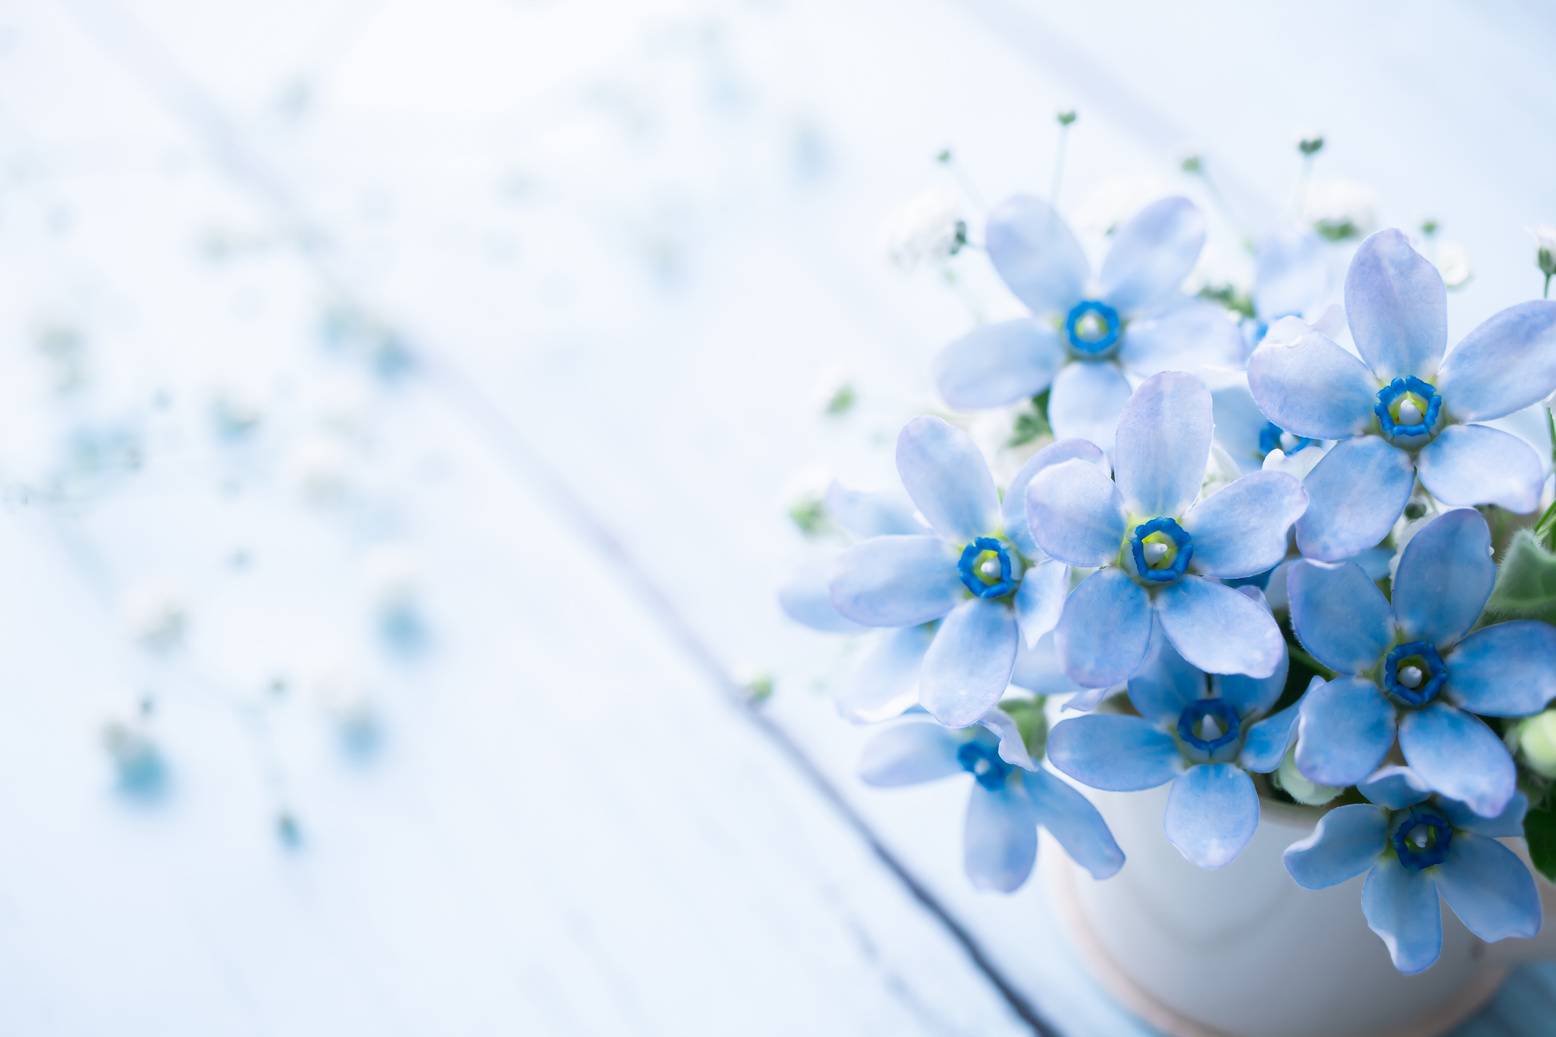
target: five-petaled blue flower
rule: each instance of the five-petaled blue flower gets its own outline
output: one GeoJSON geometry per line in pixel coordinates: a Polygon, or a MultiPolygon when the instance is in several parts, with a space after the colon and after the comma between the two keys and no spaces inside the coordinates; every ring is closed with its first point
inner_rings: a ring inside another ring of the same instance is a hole
{"type": "MultiPolygon", "coordinates": [[[[936,417],[924,416],[909,422],[899,436],[896,454],[899,477],[934,535],[887,535],[864,540],[839,554],[828,582],[830,603],[842,617],[864,626],[905,627],[941,621],[924,653],[919,680],[919,702],[941,722],[956,728],[976,723],[999,699],[1010,684],[1021,640],[1030,648],[1055,627],[1069,586],[1068,565],[1045,557],[1031,538],[1021,494],[1008,492],[1003,510],[992,475],[971,437],[936,417]]],[[[1102,451],[1090,442],[1076,440],[1051,445],[1029,459],[1011,485],[1023,490],[1034,475],[1055,464],[1106,465],[1102,451]]]]}
{"type": "Polygon", "coordinates": [[[1411,497],[1416,476],[1438,500],[1451,505],[1495,504],[1525,514],[1537,506],[1544,478],[1540,459],[1524,440],[1478,422],[1508,415],[1546,398],[1556,387],[1556,301],[1532,301],[1508,307],[1473,330],[1446,356],[1446,292],[1440,273],[1395,229],[1369,236],[1353,258],[1345,283],[1346,316],[1361,360],[1315,330],[1284,342],[1267,341],[1250,356],[1247,375],[1254,398],[1272,424],[1299,437],[1344,441],[1323,458],[1305,480],[1311,504],[1297,526],[1298,545],[1305,556],[1326,560],[1349,558],[1383,540],[1411,497]]]}
{"type": "Polygon", "coordinates": [[[1051,465],[1037,473],[1025,490],[1029,529],[1038,546],[1051,557],[1075,566],[1101,567],[1079,584],[1066,600],[1056,630],[1056,645],[1066,674],[1078,683],[1092,688],[1126,681],[1145,657],[1155,614],[1172,645],[1189,663],[1206,672],[1268,677],[1277,667],[1284,651],[1281,631],[1265,608],[1217,580],[1252,576],[1273,568],[1286,554],[1288,529],[1306,507],[1306,495],[1297,479],[1280,472],[1257,472],[1240,478],[1196,504],[1205,475],[1212,437],[1211,394],[1191,375],[1169,371],[1149,378],[1130,399],[1118,423],[1114,479],[1094,465],[1071,461],[1051,465]]]}
{"type": "Polygon", "coordinates": [[[1123,866],[1124,856],[1099,813],[1086,797],[1031,759],[1011,718],[996,708],[981,725],[954,732],[932,722],[907,720],[887,728],[866,744],[858,771],[867,784],[886,787],[918,784],[967,771],[975,778],[964,829],[964,866],[975,887],[1011,893],[1025,882],[1036,859],[1039,824],[1049,831],[1071,857],[1099,880],[1112,876],[1123,866]]]}
{"type": "Polygon", "coordinates": [[[1058,438],[1087,438],[1105,448],[1112,446],[1115,422],[1131,392],[1123,371],[1142,377],[1168,369],[1193,369],[1200,364],[1239,365],[1245,352],[1240,332],[1216,305],[1180,296],[1179,287],[1195,265],[1205,240],[1205,217],[1187,198],[1167,198],[1149,205],[1119,230],[1092,287],[1088,260],[1069,227],[1045,201],[1018,194],[990,214],[985,239],[990,258],[1002,279],[1035,316],[980,327],[944,349],[935,362],[935,376],[941,395],[951,407],[972,410],[1002,406],[1050,389],[1047,417],[1058,438]]]}
{"type": "Polygon", "coordinates": [[[1487,626],[1466,636],[1480,618],[1496,577],[1488,526],[1478,511],[1463,508],[1445,513],[1424,526],[1404,547],[1392,584],[1392,605],[1356,564],[1298,561],[1288,576],[1291,620],[1298,639],[1317,660],[1340,675],[1304,695],[1295,763],[1306,777],[1321,784],[1343,786],[1360,783],[1385,760],[1396,739],[1407,763],[1429,787],[1463,802],[1484,816],[1498,816],[1515,794],[1516,768],[1501,738],[1477,716],[1516,717],[1538,713],[1556,697],[1556,628],[1539,621],[1517,620],[1487,626]]]}
{"type": "Polygon", "coordinates": [[[1407,768],[1390,766],[1379,771],[1358,789],[1371,803],[1340,806],[1324,815],[1312,836],[1287,848],[1284,861],[1292,877],[1308,890],[1326,888],[1367,872],[1361,903],[1369,927],[1383,939],[1398,970],[1416,974],[1438,960],[1442,941],[1439,894],[1470,931],[1488,943],[1509,937],[1533,937],[1541,927],[1542,909],[1532,874],[1516,854],[1496,839],[1522,836],[1527,800],[1518,792],[1494,818],[1479,815],[1461,802],[1434,794],[1407,768]]]}
{"type": "Polygon", "coordinates": [[[1128,682],[1128,697],[1141,715],[1091,714],[1060,721],[1050,733],[1046,754],[1052,766],[1091,787],[1115,791],[1137,791],[1172,782],[1164,818],[1166,836],[1188,860],[1204,868],[1218,868],[1230,862],[1252,838],[1259,822],[1259,797],[1248,772],[1268,773],[1279,766],[1295,733],[1297,706],[1265,718],[1282,693],[1287,670],[1285,657],[1270,676],[1260,679],[1237,675],[1210,677],[1185,662],[1162,635],[1159,623],[1153,630],[1151,651],[1142,667],[1128,682]]]}

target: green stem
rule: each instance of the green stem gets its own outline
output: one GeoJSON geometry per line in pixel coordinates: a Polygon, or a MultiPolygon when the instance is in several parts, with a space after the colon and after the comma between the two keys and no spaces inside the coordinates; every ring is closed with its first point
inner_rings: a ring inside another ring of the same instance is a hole
{"type": "Polygon", "coordinates": [[[1549,298],[1551,282],[1553,275],[1548,272],[1545,277],[1545,280],[1543,297],[1547,299],[1549,298]]]}

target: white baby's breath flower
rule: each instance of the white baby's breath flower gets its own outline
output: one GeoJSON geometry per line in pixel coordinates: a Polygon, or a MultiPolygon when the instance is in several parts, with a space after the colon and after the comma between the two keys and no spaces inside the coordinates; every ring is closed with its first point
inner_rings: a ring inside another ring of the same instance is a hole
{"type": "Polygon", "coordinates": [[[782,502],[791,519],[805,536],[815,536],[828,532],[833,527],[825,506],[825,493],[834,476],[825,466],[813,466],[802,471],[790,480],[782,492],[782,502]]]}
{"type": "Polygon", "coordinates": [[[314,662],[309,683],[310,693],[321,709],[342,729],[362,729],[372,726],[376,720],[376,710],[370,685],[359,669],[342,658],[330,656],[314,662]]]}
{"type": "Polygon", "coordinates": [[[1378,222],[1376,192],[1366,186],[1344,179],[1315,179],[1307,186],[1303,206],[1303,219],[1329,240],[1339,240],[1363,236],[1375,229],[1378,222]]]}
{"type": "Polygon", "coordinates": [[[1556,226],[1541,224],[1540,225],[1526,226],[1525,230],[1535,242],[1538,267],[1548,276],[1556,276],[1556,226]]]}
{"type": "Polygon", "coordinates": [[[212,404],[212,411],[218,429],[223,435],[236,438],[247,433],[257,426],[263,417],[263,407],[257,399],[242,390],[229,388],[217,392],[212,404]]]}
{"type": "Polygon", "coordinates": [[[414,548],[403,544],[382,544],[371,549],[363,560],[360,572],[361,586],[377,610],[384,612],[399,612],[411,610],[416,606],[422,591],[423,567],[421,556],[414,548]]]}
{"type": "Polygon", "coordinates": [[[286,465],[291,480],[308,500],[315,503],[322,503],[340,495],[348,483],[351,458],[347,446],[334,437],[321,435],[311,435],[298,442],[291,452],[286,465]]]}
{"type": "Polygon", "coordinates": [[[816,409],[828,416],[837,417],[847,413],[857,401],[857,391],[854,384],[855,374],[852,369],[842,365],[831,365],[824,370],[812,390],[811,399],[816,409]]]}
{"type": "Polygon", "coordinates": [[[878,248],[888,261],[903,270],[915,270],[927,265],[944,262],[957,252],[965,242],[966,226],[956,194],[949,187],[939,186],[919,195],[892,212],[883,223],[878,235],[878,248]]]}
{"type": "Polygon", "coordinates": [[[1438,244],[1435,263],[1447,289],[1460,289],[1470,280],[1473,272],[1465,249],[1457,243],[1444,241],[1438,244]]]}
{"type": "Polygon", "coordinates": [[[122,611],[124,621],[131,636],[144,647],[154,651],[168,651],[181,645],[188,623],[187,597],[181,587],[169,582],[149,582],[133,588],[125,595],[122,611]]]}
{"type": "Polygon", "coordinates": [[[102,745],[122,775],[128,777],[145,773],[155,766],[158,759],[158,750],[150,729],[149,712],[141,703],[126,699],[115,699],[104,705],[99,730],[102,745]]]}

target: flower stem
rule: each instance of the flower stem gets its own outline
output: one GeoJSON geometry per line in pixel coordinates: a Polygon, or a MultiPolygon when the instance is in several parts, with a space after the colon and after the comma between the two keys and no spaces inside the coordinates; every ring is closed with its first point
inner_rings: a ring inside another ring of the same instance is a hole
{"type": "Polygon", "coordinates": [[[1553,275],[1548,272],[1545,276],[1545,278],[1543,298],[1549,299],[1550,287],[1553,275]]]}

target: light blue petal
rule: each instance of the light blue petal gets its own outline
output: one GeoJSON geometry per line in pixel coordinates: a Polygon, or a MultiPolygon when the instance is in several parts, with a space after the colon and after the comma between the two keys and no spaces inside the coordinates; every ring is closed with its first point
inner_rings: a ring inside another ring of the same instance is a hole
{"type": "Polygon", "coordinates": [[[1280,317],[1303,314],[1323,300],[1328,288],[1328,273],[1324,242],[1313,232],[1297,227],[1287,227],[1271,233],[1260,242],[1257,250],[1253,299],[1255,310],[1263,321],[1272,322],[1280,317]]]}
{"type": "Polygon", "coordinates": [[[1503,741],[1479,718],[1441,701],[1404,714],[1399,731],[1399,744],[1408,764],[1425,783],[1444,795],[1463,802],[1480,815],[1493,818],[1502,812],[1516,791],[1516,767],[1503,741]]]}
{"type": "Polygon", "coordinates": [[[1115,875],[1123,865],[1125,857],[1100,814],[1086,797],[1064,781],[1042,769],[1021,775],[1039,824],[1053,835],[1068,855],[1099,881],[1115,875]]]}
{"type": "Polygon", "coordinates": [[[1164,817],[1164,829],[1168,839],[1189,861],[1204,869],[1220,868],[1236,857],[1252,838],[1259,821],[1258,795],[1249,774],[1233,764],[1210,764],[1191,767],[1175,779],[1171,787],[1164,817]]]}
{"type": "Polygon", "coordinates": [[[1370,928],[1384,940],[1397,971],[1413,975],[1427,968],[1437,960],[1441,950],[1442,935],[1439,900],[1437,886],[1427,871],[1410,872],[1394,856],[1380,858],[1373,866],[1363,887],[1362,908],[1370,928]]]}
{"type": "Polygon", "coordinates": [[[1206,694],[1207,688],[1205,675],[1182,658],[1165,635],[1158,617],[1153,617],[1151,635],[1145,658],[1136,672],[1128,680],[1129,698],[1141,716],[1154,722],[1176,724],[1183,709],[1206,694]]]}
{"type": "Polygon", "coordinates": [[[1124,689],[1124,685],[1116,685],[1083,689],[1077,692],[1064,702],[1063,711],[1089,712],[1096,709],[1104,699],[1124,689]]]}
{"type": "Polygon", "coordinates": [[[933,361],[933,376],[940,394],[948,406],[961,410],[979,410],[1002,406],[1036,395],[1048,387],[1067,356],[1051,319],[1025,318],[978,327],[942,350],[933,361]]]}
{"type": "Polygon", "coordinates": [[[1112,714],[1088,714],[1062,720],[1051,729],[1047,746],[1047,761],[1060,771],[1093,788],[1115,791],[1136,791],[1158,786],[1174,778],[1184,767],[1182,757],[1173,738],[1142,718],[1112,714]]]}
{"type": "Polygon", "coordinates": [[[1130,323],[1122,335],[1118,356],[1123,367],[1136,377],[1144,377],[1169,370],[1194,372],[1202,366],[1239,367],[1243,358],[1244,346],[1241,331],[1221,307],[1199,299],[1187,299],[1152,317],[1130,323]]]}
{"type": "Polygon", "coordinates": [[[1148,594],[1123,572],[1115,568],[1104,568],[1086,578],[1070,594],[1055,632],[1055,644],[1062,667],[1069,678],[1086,687],[1111,686],[1127,680],[1143,660],[1151,629],[1151,604],[1148,594]]]}
{"type": "Polygon", "coordinates": [[[1450,908],[1473,934],[1489,943],[1514,936],[1528,938],[1537,934],[1541,928],[1542,914],[1539,894],[1529,869],[1515,853],[1494,839],[1459,830],[1454,833],[1445,860],[1434,870],[1437,887],[1450,908]]]}
{"type": "Polygon", "coordinates": [[[927,625],[904,627],[882,633],[877,641],[839,683],[836,693],[836,702],[841,715],[854,723],[874,723],[897,716],[917,703],[919,678],[924,656],[934,637],[934,630],[927,625]]]}
{"type": "Polygon", "coordinates": [[[1448,699],[1472,712],[1483,716],[1520,717],[1540,712],[1556,698],[1556,628],[1542,621],[1518,620],[1488,626],[1469,635],[1444,657],[1449,673],[1445,691],[1448,699]]]}
{"type": "Polygon", "coordinates": [[[1414,466],[1409,454],[1378,437],[1367,435],[1342,442],[1321,459],[1303,482],[1308,495],[1308,508],[1296,525],[1298,547],[1305,556],[1327,561],[1346,559],[1376,545],[1386,536],[1402,512],[1414,486],[1414,466]]]}
{"type": "Polygon", "coordinates": [[[1454,505],[1494,504],[1520,514],[1531,513],[1538,507],[1544,480],[1542,461],[1531,446],[1522,438],[1486,425],[1448,425],[1418,456],[1418,469],[1422,483],[1443,503],[1454,505]]]}
{"type": "Polygon", "coordinates": [[[900,432],[896,448],[896,466],[905,489],[931,527],[944,538],[959,545],[994,531],[1000,523],[999,496],[987,464],[971,436],[936,417],[926,415],[912,419],[900,432]]]}
{"type": "Polygon", "coordinates": [[[885,728],[869,740],[863,748],[858,765],[858,776],[867,784],[879,787],[893,787],[921,783],[963,772],[963,768],[956,755],[963,740],[939,725],[928,721],[908,721],[885,728]]]}
{"type": "Polygon", "coordinates": [[[1387,842],[1387,815],[1382,809],[1366,804],[1352,804],[1334,808],[1321,817],[1312,835],[1288,847],[1283,855],[1286,868],[1298,885],[1310,890],[1323,889],[1346,881],[1368,870],[1381,857],[1387,842]]]}
{"type": "MultiPolygon", "coordinates": [[[[1248,718],[1264,714],[1278,701],[1284,689],[1289,666],[1289,661],[1283,640],[1280,660],[1275,670],[1265,678],[1256,678],[1241,674],[1218,675],[1213,679],[1217,695],[1225,700],[1235,708],[1241,717],[1248,718]]],[[[1248,595],[1251,588],[1239,588],[1239,592],[1248,595]]],[[[1268,607],[1266,602],[1260,607],[1268,607]]],[[[1262,596],[1256,603],[1262,602],[1262,596]]]]}
{"type": "Polygon", "coordinates": [[[1360,674],[1375,666],[1388,650],[1392,637],[1392,607],[1371,579],[1354,563],[1325,564],[1301,560],[1290,566],[1287,575],[1287,590],[1292,627],[1301,645],[1325,666],[1341,674],[1360,674]]]}
{"type": "Polygon", "coordinates": [[[827,513],[844,530],[860,539],[877,536],[923,534],[930,531],[915,515],[915,508],[910,498],[900,490],[871,491],[857,490],[835,479],[828,486],[824,499],[827,513]]]}
{"type": "Polygon", "coordinates": [[[1130,386],[1117,365],[1110,361],[1078,362],[1066,364],[1055,378],[1049,397],[1048,419],[1056,437],[1088,439],[1105,450],[1112,450],[1117,422],[1130,396],[1130,386]]]}
{"type": "Polygon", "coordinates": [[[1104,301],[1126,316],[1150,312],[1171,300],[1198,260],[1206,236],[1205,219],[1200,210],[1186,198],[1174,197],[1160,200],[1149,205],[1120,228],[1102,265],[1099,277],[1104,301]]]}
{"type": "Polygon", "coordinates": [[[1356,677],[1339,677],[1307,692],[1301,701],[1296,762],[1299,772],[1317,784],[1340,786],[1359,784],[1375,771],[1394,743],[1396,724],[1395,710],[1374,682],[1356,677]]]}
{"type": "Polygon", "coordinates": [[[920,624],[943,616],[968,596],[957,568],[957,553],[936,536],[885,536],[865,540],[841,552],[833,565],[830,592],[833,605],[842,616],[868,626],[903,626],[920,624]]]}
{"type": "Polygon", "coordinates": [[[1002,502],[1004,533],[1030,558],[1038,558],[1042,552],[1031,534],[1026,514],[1026,493],[1028,485],[1038,472],[1067,460],[1077,459],[1089,462],[1106,475],[1110,475],[1111,470],[1105,454],[1097,445],[1085,439],[1058,440],[1038,451],[1018,471],[1009,484],[1002,502]]]}
{"type": "Polygon", "coordinates": [[[1284,430],[1300,436],[1318,439],[1344,439],[1361,433],[1373,419],[1378,381],[1360,360],[1317,331],[1308,330],[1293,341],[1269,337],[1249,356],[1248,379],[1252,396],[1268,419],[1284,430]]]}
{"type": "Polygon", "coordinates": [[[1372,803],[1393,810],[1403,809],[1431,798],[1432,790],[1410,768],[1396,765],[1385,765],[1369,776],[1367,780],[1357,786],[1358,792],[1372,803]]]}
{"type": "Polygon", "coordinates": [[[1046,202],[1028,195],[1016,195],[1001,204],[990,214],[985,230],[985,244],[994,267],[1017,298],[1037,315],[1064,314],[1080,301],[1089,273],[1089,265],[1081,247],[1068,226],[1046,202]]]}
{"type": "Polygon", "coordinates": [[[1556,390],[1556,300],[1537,300],[1517,304],[1499,312],[1471,331],[1445,358],[1435,384],[1453,415],[1462,422],[1480,422],[1510,414],[1540,401],[1556,390]]]}
{"type": "Polygon", "coordinates": [[[996,705],[980,718],[978,724],[998,737],[998,751],[1000,759],[1009,764],[1029,771],[1036,769],[1038,763],[1032,759],[1023,739],[1016,720],[996,705]]]}
{"type": "Polygon", "coordinates": [[[1073,565],[1088,567],[1098,566],[1117,561],[1127,526],[1123,500],[1115,484],[1093,464],[1080,460],[1069,460],[1043,469],[1028,484],[1026,494],[1027,526],[1037,545],[1048,556],[1073,565]]]}
{"type": "Polygon", "coordinates": [[[1410,246],[1407,237],[1396,229],[1379,231],[1364,241],[1353,258],[1344,284],[1345,312],[1359,353],[1381,380],[1413,375],[1433,382],[1447,343],[1446,288],[1436,268],[1410,246]]]}
{"type": "Polygon", "coordinates": [[[1283,472],[1261,471],[1241,477],[1193,506],[1185,515],[1181,526],[1193,536],[1192,571],[1220,578],[1240,578],[1262,573],[1274,567],[1286,554],[1289,529],[1307,508],[1307,494],[1298,480],[1283,472]]]}
{"type": "Polygon", "coordinates": [[[1405,640],[1426,640],[1444,652],[1477,622],[1496,580],[1496,567],[1491,555],[1491,536],[1485,519],[1474,509],[1458,509],[1441,514],[1418,531],[1403,550],[1392,584],[1393,611],[1405,640]]]}
{"type": "Polygon", "coordinates": [[[1437,804],[1454,827],[1471,831],[1479,835],[1495,838],[1524,837],[1524,823],[1529,805],[1528,797],[1521,791],[1515,794],[1501,814],[1493,818],[1486,818],[1474,813],[1467,805],[1441,796],[1437,804]]]}
{"type": "Polygon", "coordinates": [[[1010,893],[1019,888],[1029,876],[1036,858],[1038,842],[1036,816],[1023,785],[1012,783],[997,791],[991,791],[974,782],[964,829],[964,869],[973,886],[978,889],[1010,893]]]}
{"type": "Polygon", "coordinates": [[[920,703],[943,724],[960,728],[974,723],[999,701],[1009,684],[1016,657],[1018,633],[1012,609],[1000,602],[973,598],[956,608],[943,620],[924,659],[920,682],[920,703]]]}
{"type": "Polygon", "coordinates": [[[1269,421],[1258,407],[1245,384],[1235,384],[1212,392],[1215,441],[1233,458],[1243,472],[1259,471],[1262,465],[1263,453],[1260,438],[1269,421]]]}
{"type": "Polygon", "coordinates": [[[1026,644],[1031,647],[1055,628],[1060,618],[1069,589],[1069,566],[1062,561],[1048,560],[1026,570],[1013,600],[1017,621],[1026,644]]]}
{"type": "Polygon", "coordinates": [[[1230,587],[1197,576],[1185,575],[1158,593],[1155,603],[1164,631],[1180,654],[1191,664],[1208,673],[1241,673],[1256,677],[1268,677],[1277,669],[1284,655],[1284,642],[1277,624],[1266,608],[1230,587]]]}
{"type": "Polygon", "coordinates": [[[1238,761],[1243,768],[1253,773],[1269,773],[1277,769],[1296,737],[1300,708],[1299,702],[1252,725],[1248,730],[1238,761]]]}
{"type": "Polygon", "coordinates": [[[1166,372],[1147,379],[1132,396],[1119,419],[1114,452],[1115,478],[1129,513],[1146,518],[1181,515],[1198,494],[1204,478],[1212,437],[1212,403],[1209,391],[1196,377],[1178,372],[1166,372]]]}
{"type": "Polygon", "coordinates": [[[832,556],[816,555],[799,560],[791,569],[778,591],[779,604],[788,616],[798,622],[817,630],[833,633],[859,633],[869,628],[843,617],[833,606],[829,586],[835,560],[832,556]]]}
{"type": "Polygon", "coordinates": [[[1011,683],[1021,688],[1043,695],[1063,695],[1078,691],[1078,686],[1065,675],[1059,663],[1053,632],[1039,639],[1032,647],[1019,642],[1015,667],[1011,676],[1011,683]]]}

